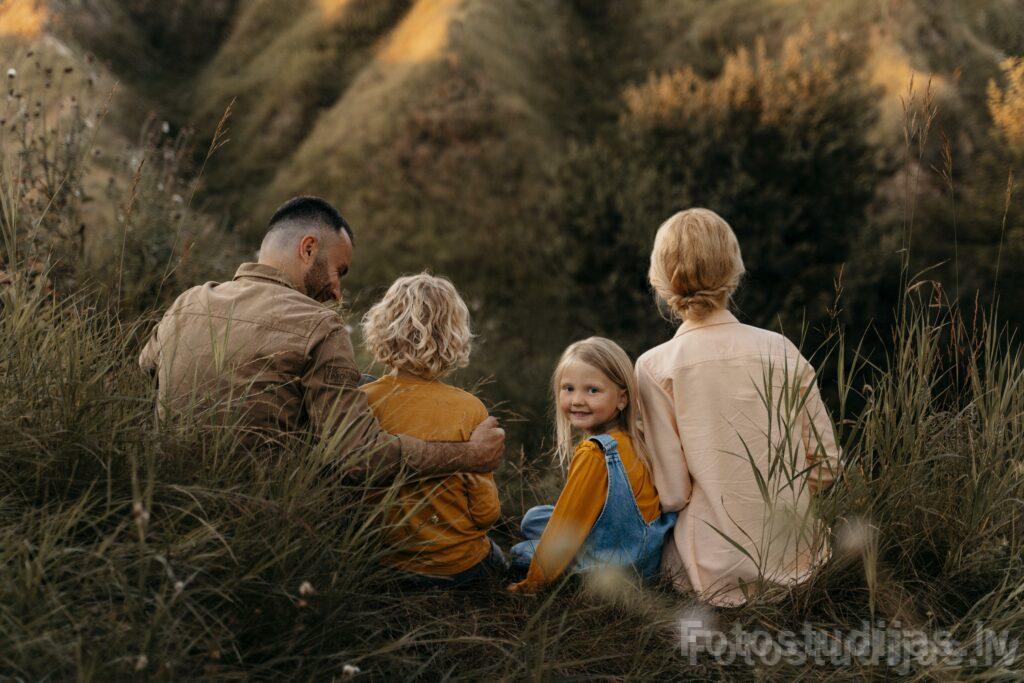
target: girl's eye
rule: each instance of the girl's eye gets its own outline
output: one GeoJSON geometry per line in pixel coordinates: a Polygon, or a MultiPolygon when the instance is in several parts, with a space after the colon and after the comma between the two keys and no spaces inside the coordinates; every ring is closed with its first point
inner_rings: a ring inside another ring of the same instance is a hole
{"type": "Polygon", "coordinates": [[[595,387],[591,387],[589,390],[590,393],[593,394],[599,393],[600,390],[599,389],[595,387]]]}
{"type": "Polygon", "coordinates": [[[569,385],[567,385],[562,387],[562,390],[566,392],[571,392],[573,391],[573,387],[569,385]]]}

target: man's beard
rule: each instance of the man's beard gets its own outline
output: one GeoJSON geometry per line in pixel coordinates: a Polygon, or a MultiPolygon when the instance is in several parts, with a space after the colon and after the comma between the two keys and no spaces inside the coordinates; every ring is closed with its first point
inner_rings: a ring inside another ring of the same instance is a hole
{"type": "Polygon", "coordinates": [[[308,296],[319,302],[324,303],[334,300],[334,296],[331,290],[331,284],[329,280],[326,259],[318,255],[309,271],[306,274],[304,280],[304,287],[308,296]]]}

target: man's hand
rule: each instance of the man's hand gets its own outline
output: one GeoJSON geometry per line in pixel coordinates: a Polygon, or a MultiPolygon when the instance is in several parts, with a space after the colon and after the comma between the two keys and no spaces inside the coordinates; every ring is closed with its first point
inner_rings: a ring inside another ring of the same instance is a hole
{"type": "Polygon", "coordinates": [[[473,430],[469,442],[473,446],[476,457],[475,466],[468,467],[465,471],[478,472],[491,472],[499,466],[503,457],[505,445],[505,431],[500,427],[497,418],[490,416],[485,419],[473,430]]]}

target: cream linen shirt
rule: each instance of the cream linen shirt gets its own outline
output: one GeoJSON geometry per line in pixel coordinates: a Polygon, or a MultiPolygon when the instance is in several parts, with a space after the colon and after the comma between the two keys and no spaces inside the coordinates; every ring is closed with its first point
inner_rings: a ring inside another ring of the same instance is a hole
{"type": "Polygon", "coordinates": [[[830,485],[841,467],[833,427],[817,388],[813,369],[789,340],[779,334],[740,323],[730,312],[720,309],[699,322],[686,321],[671,340],[643,353],[636,365],[647,442],[652,452],[654,480],[664,511],[679,511],[678,521],[663,556],[663,566],[681,590],[693,590],[705,600],[720,607],[742,604],[756,591],[802,582],[829,554],[826,535],[810,504],[813,493],[830,485]]]}

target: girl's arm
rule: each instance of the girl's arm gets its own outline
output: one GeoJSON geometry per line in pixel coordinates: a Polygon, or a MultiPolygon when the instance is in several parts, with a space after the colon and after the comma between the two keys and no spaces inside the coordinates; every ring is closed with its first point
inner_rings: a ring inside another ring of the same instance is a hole
{"type": "Polygon", "coordinates": [[[549,521],[542,535],[525,579],[509,587],[510,591],[530,593],[557,579],[571,563],[581,548],[604,507],[607,496],[608,475],[601,447],[590,441],[584,441],[576,448],[569,469],[566,484],[558,499],[549,521]]]}

